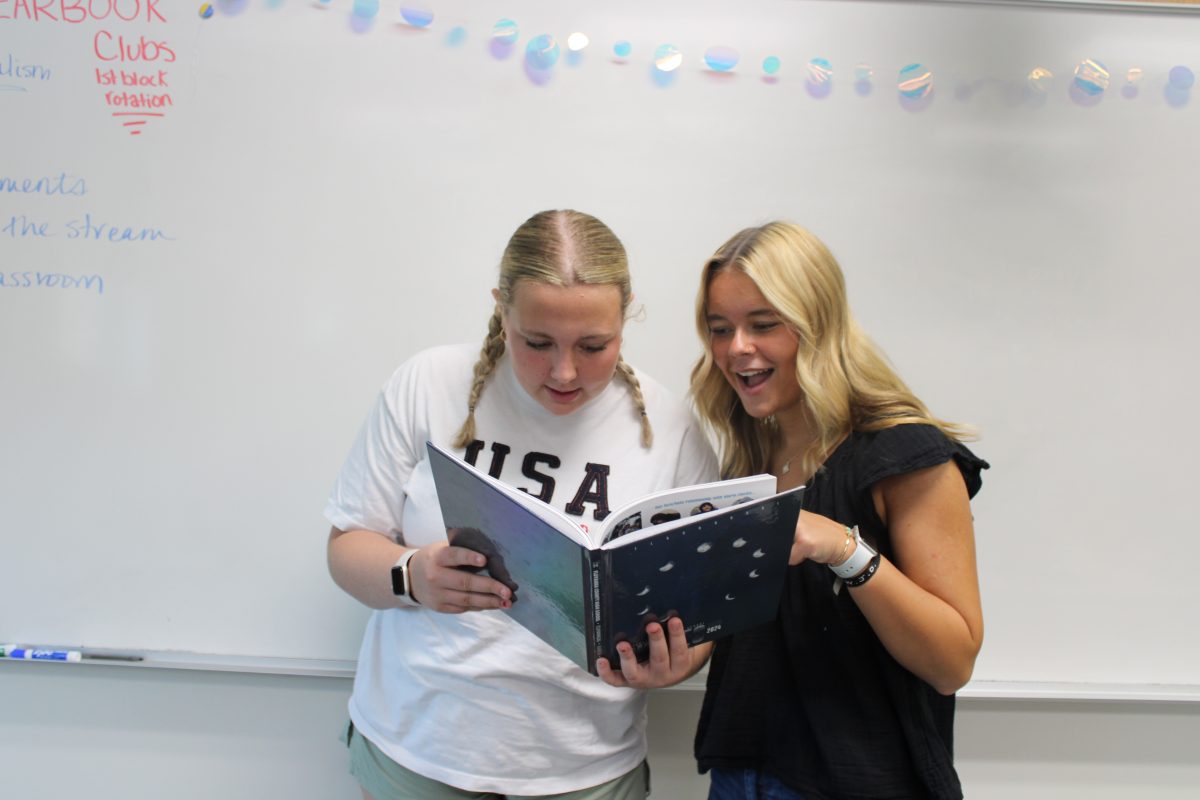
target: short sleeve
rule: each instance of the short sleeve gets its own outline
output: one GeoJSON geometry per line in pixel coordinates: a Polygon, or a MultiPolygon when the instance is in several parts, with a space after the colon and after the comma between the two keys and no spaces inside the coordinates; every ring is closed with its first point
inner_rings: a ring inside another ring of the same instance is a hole
{"type": "Polygon", "coordinates": [[[415,365],[411,361],[398,369],[381,391],[373,408],[367,417],[336,480],[325,510],[326,519],[340,530],[363,529],[398,536],[404,508],[404,487],[423,454],[415,443],[425,441],[411,427],[412,410],[415,405],[413,395],[415,365]]]}
{"type": "Polygon", "coordinates": [[[982,486],[982,470],[991,466],[962,444],[951,439],[935,426],[920,424],[904,424],[870,433],[865,446],[857,451],[855,461],[856,489],[861,492],[886,478],[938,465],[953,459],[963,475],[969,497],[974,497],[982,486]]]}

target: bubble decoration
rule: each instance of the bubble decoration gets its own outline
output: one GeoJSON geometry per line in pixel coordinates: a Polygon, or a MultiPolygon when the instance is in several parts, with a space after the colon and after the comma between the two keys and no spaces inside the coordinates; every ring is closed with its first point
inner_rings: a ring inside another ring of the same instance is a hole
{"type": "Polygon", "coordinates": [[[854,80],[854,91],[861,97],[867,97],[872,93],[873,87],[874,69],[867,63],[860,62],[856,64],[853,70],[854,80]]]}
{"type": "Polygon", "coordinates": [[[769,76],[772,76],[778,73],[781,67],[781,62],[779,58],[773,55],[765,58],[762,63],[762,69],[765,74],[769,76]]]}
{"type": "Polygon", "coordinates": [[[628,57],[632,51],[632,47],[630,42],[622,40],[615,43],[613,47],[613,52],[616,57],[624,59],[628,57]]]}
{"type": "Polygon", "coordinates": [[[1195,85],[1195,76],[1193,72],[1190,68],[1181,65],[1173,67],[1168,74],[1168,85],[1174,89],[1182,91],[1188,91],[1195,85]]]}
{"type": "Polygon", "coordinates": [[[530,67],[539,70],[549,70],[557,63],[560,53],[560,48],[556,40],[548,34],[541,34],[530,40],[526,47],[526,61],[530,67]]]}
{"type": "Polygon", "coordinates": [[[705,51],[704,60],[709,69],[718,72],[730,72],[735,68],[740,59],[740,54],[734,48],[725,46],[712,46],[705,51]]]}
{"type": "Polygon", "coordinates": [[[1140,68],[1134,67],[1127,70],[1125,83],[1121,89],[1121,93],[1124,98],[1132,100],[1138,97],[1140,90],[1139,86],[1144,76],[1144,71],[1140,68]]]}
{"type": "Polygon", "coordinates": [[[1190,68],[1181,65],[1173,67],[1169,72],[1167,83],[1164,89],[1164,98],[1169,106],[1173,108],[1181,109],[1189,105],[1191,101],[1191,92],[1195,82],[1195,75],[1190,68]]]}
{"type": "Polygon", "coordinates": [[[804,87],[808,95],[814,99],[823,100],[831,94],[833,87],[833,69],[828,59],[818,57],[810,60],[806,65],[806,77],[804,87]]]}
{"type": "Polygon", "coordinates": [[[448,31],[444,39],[444,43],[448,46],[453,47],[457,47],[464,43],[467,37],[466,29],[462,26],[455,26],[448,31]]]}
{"type": "Polygon", "coordinates": [[[500,20],[493,25],[492,38],[495,42],[505,45],[511,45],[515,43],[519,36],[519,28],[515,21],[506,18],[500,20]]]}
{"type": "Polygon", "coordinates": [[[380,9],[380,4],[379,0],[354,0],[352,14],[359,19],[368,20],[373,19],[377,16],[380,9]]]}
{"type": "Polygon", "coordinates": [[[918,62],[906,66],[899,71],[898,80],[898,89],[903,98],[910,100],[923,100],[931,94],[933,87],[933,81],[932,72],[918,62]]]}
{"type": "Polygon", "coordinates": [[[419,28],[425,28],[430,26],[434,20],[434,15],[432,11],[422,6],[401,6],[399,10],[402,19],[411,26],[419,28]]]}
{"type": "Polygon", "coordinates": [[[830,83],[833,77],[833,70],[831,64],[827,59],[818,57],[810,60],[807,66],[808,82],[814,86],[820,87],[830,83]]]}
{"type": "Polygon", "coordinates": [[[1077,66],[1074,75],[1074,87],[1088,97],[1096,97],[1102,94],[1108,89],[1110,81],[1110,75],[1106,67],[1100,62],[1088,58],[1077,66]]]}
{"type": "Polygon", "coordinates": [[[202,3],[199,8],[198,12],[201,19],[210,19],[214,13],[214,6],[210,3],[202,3]]]}
{"type": "Polygon", "coordinates": [[[1027,84],[1030,89],[1044,94],[1049,92],[1052,87],[1054,76],[1050,70],[1042,67],[1036,67],[1029,72],[1027,79],[1027,84]]]}
{"type": "Polygon", "coordinates": [[[583,62],[584,54],[585,49],[590,45],[590,38],[584,33],[576,31],[568,35],[567,42],[567,48],[565,56],[565,60],[567,64],[573,67],[577,66],[583,62]]]}
{"type": "Polygon", "coordinates": [[[681,66],[683,58],[681,51],[673,45],[669,44],[662,44],[655,50],[654,59],[654,64],[656,69],[661,72],[672,72],[681,66]]]}

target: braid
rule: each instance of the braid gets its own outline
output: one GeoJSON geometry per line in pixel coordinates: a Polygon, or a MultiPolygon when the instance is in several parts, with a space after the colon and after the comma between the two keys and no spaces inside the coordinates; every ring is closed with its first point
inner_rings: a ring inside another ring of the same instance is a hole
{"type": "Polygon", "coordinates": [[[480,356],[474,367],[474,375],[468,399],[468,415],[452,443],[456,447],[467,447],[475,438],[475,410],[487,380],[494,370],[497,362],[503,354],[505,345],[500,308],[497,306],[489,322],[487,335],[480,352],[480,356]]]}
{"type": "Polygon", "coordinates": [[[641,439],[643,448],[651,448],[653,441],[653,433],[647,413],[643,394],[640,384],[632,367],[627,364],[622,357],[618,361],[616,370],[629,387],[636,407],[639,413],[642,431],[641,439]]]}

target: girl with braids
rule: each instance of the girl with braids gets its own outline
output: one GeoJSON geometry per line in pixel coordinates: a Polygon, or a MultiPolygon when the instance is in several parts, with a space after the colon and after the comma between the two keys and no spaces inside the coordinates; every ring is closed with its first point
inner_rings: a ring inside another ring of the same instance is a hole
{"type": "Polygon", "coordinates": [[[644,798],[648,792],[644,695],[628,688],[614,688],[591,676],[500,611],[519,601],[511,587],[481,571],[486,559],[476,550],[449,546],[426,453],[426,440],[454,450],[488,473],[577,517],[582,524],[603,519],[617,505],[656,490],[716,479],[716,458],[688,409],[651,380],[625,364],[620,355],[623,325],[632,297],[624,247],[598,219],[575,211],[547,211],[531,217],[514,232],[502,257],[494,311],[483,345],[440,346],[418,354],[400,367],[384,387],[334,487],[325,515],[333,525],[327,549],[331,575],[346,592],[375,610],[368,621],[349,707],[351,771],[368,799],[510,798],[550,796],[575,800],[644,798]]]}
{"type": "Polygon", "coordinates": [[[779,614],[770,624],[689,651],[676,620],[646,666],[622,656],[620,685],[665,686],[692,674],[712,655],[695,748],[701,772],[711,772],[710,800],[874,798],[962,798],[952,759],[954,693],[968,681],[982,642],[983,628],[969,499],[978,491],[985,463],[962,445],[967,429],[935,418],[904,384],[850,315],[842,272],[823,242],[798,225],[776,222],[740,232],[719,248],[704,269],[697,304],[697,326],[706,350],[692,374],[692,391],[701,415],[721,444],[723,474],[729,477],[766,471],[776,474],[781,489],[807,484],[779,614]]]}

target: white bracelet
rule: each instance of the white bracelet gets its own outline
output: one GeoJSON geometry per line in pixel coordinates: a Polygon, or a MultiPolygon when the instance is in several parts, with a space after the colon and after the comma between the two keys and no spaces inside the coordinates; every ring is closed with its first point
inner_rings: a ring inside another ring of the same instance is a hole
{"type": "Polygon", "coordinates": [[[844,579],[852,578],[864,571],[877,553],[861,538],[858,527],[854,526],[852,530],[856,544],[855,549],[845,561],[838,566],[828,565],[837,577],[844,579]]]}

